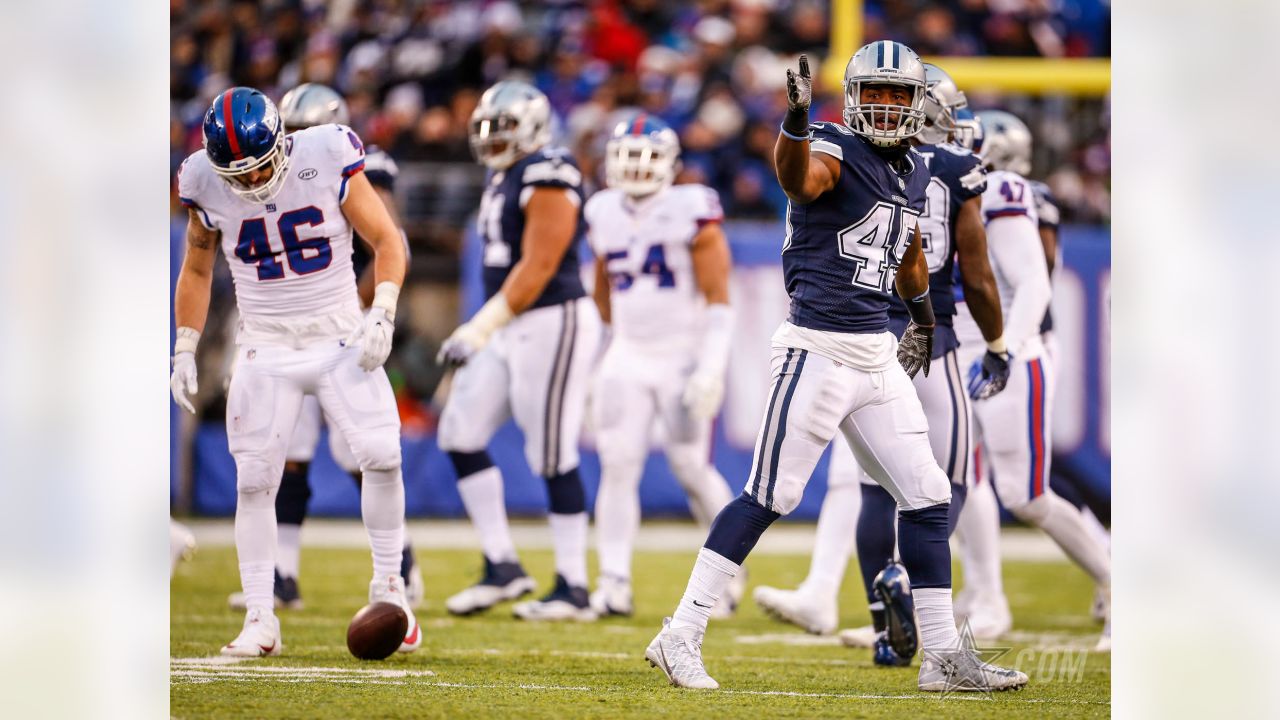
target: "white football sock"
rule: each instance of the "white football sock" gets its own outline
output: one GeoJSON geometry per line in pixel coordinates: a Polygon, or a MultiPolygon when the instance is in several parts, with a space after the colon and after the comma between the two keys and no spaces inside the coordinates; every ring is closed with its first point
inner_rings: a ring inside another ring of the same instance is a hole
{"type": "Polygon", "coordinates": [[[587,587],[587,551],[588,517],[586,512],[568,514],[548,513],[548,519],[552,535],[556,572],[563,577],[571,587],[587,587]]]}
{"type": "Polygon", "coordinates": [[[638,531],[641,517],[638,487],[643,469],[643,463],[610,461],[606,463],[602,458],[601,480],[595,504],[595,524],[600,574],[630,581],[631,563],[635,537],[638,531]]]}
{"type": "Polygon", "coordinates": [[[999,542],[1000,538],[999,511],[997,500],[990,482],[985,480],[979,484],[970,487],[954,534],[959,544],[965,591],[976,596],[991,597],[1003,596],[999,542]]]}
{"type": "Polygon", "coordinates": [[[276,567],[283,577],[298,578],[300,570],[300,542],[301,524],[294,524],[280,523],[277,527],[277,544],[276,567]]]}
{"type": "Polygon", "coordinates": [[[711,609],[714,608],[732,580],[740,570],[740,566],[727,558],[703,546],[699,552],[685,592],[674,613],[670,626],[673,629],[695,628],[705,632],[710,616],[711,609]]]}
{"type": "Polygon", "coordinates": [[[927,651],[932,650],[939,651],[958,649],[959,639],[955,623],[951,588],[921,588],[913,590],[914,604],[919,627],[921,648],[927,651]]]}
{"type": "Polygon", "coordinates": [[[273,594],[276,544],[275,487],[268,490],[242,491],[238,493],[234,532],[242,586],[247,608],[261,608],[273,613],[274,603],[273,594]]]}
{"type": "Polygon", "coordinates": [[[399,575],[404,543],[404,518],[405,510],[404,489],[400,467],[393,470],[367,470],[363,472],[361,499],[362,515],[372,551],[374,578],[380,578],[390,575],[399,575]]]}
{"type": "Polygon", "coordinates": [[[1086,526],[1097,543],[1102,546],[1109,556],[1111,552],[1111,535],[1109,530],[1101,522],[1088,506],[1084,506],[1081,510],[1086,526]]]}
{"type": "Polygon", "coordinates": [[[1022,519],[1033,522],[1049,534],[1065,553],[1081,567],[1100,585],[1109,586],[1111,578],[1110,557],[1089,532],[1081,512],[1061,497],[1050,491],[1030,502],[1027,506],[1016,513],[1022,519]]]}
{"type": "Polygon", "coordinates": [[[505,506],[502,476],[497,466],[492,466],[459,480],[457,486],[467,512],[479,536],[484,556],[493,562],[516,562],[518,558],[510,532],[505,506]]]}
{"type": "Polygon", "coordinates": [[[837,603],[840,587],[855,545],[856,537],[855,529],[861,504],[861,490],[858,483],[833,485],[829,487],[821,508],[816,530],[814,547],[808,575],[798,589],[826,603],[837,603]]]}

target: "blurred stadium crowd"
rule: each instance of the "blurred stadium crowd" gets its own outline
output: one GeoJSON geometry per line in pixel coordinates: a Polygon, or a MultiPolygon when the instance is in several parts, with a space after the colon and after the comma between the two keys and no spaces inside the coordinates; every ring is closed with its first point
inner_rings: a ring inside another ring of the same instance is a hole
{"type": "MultiPolygon", "coordinates": [[[[547,93],[559,118],[561,141],[573,147],[591,178],[596,175],[611,114],[620,108],[639,106],[664,118],[681,133],[686,179],[716,186],[730,216],[778,219],[786,202],[772,175],[771,152],[785,100],[781,89],[786,65],[801,51],[821,59],[827,53],[830,5],[823,0],[702,0],[682,4],[657,0],[554,0],[550,2],[394,0],[241,0],[221,1],[171,0],[172,168],[200,144],[200,118],[213,96],[230,85],[251,85],[276,98],[305,80],[331,85],[348,96],[355,128],[367,142],[384,147],[400,162],[470,162],[465,123],[482,89],[505,76],[523,76],[547,93]]],[[[1109,11],[1102,0],[873,0],[865,4],[865,36],[902,40],[924,55],[1021,55],[1072,56],[1109,54],[1109,11]]],[[[1105,101],[987,95],[967,87],[976,107],[1001,106],[1025,117],[1037,135],[1036,174],[1050,181],[1069,221],[1101,222],[1109,217],[1109,126],[1105,101]]],[[[410,223],[410,237],[425,250],[456,248],[457,235],[410,223]]],[[[838,120],[841,98],[827,87],[814,117],[838,120]]]]}
{"type": "MultiPolygon", "coordinates": [[[[472,160],[466,136],[466,123],[483,89],[505,76],[529,80],[549,95],[555,114],[559,141],[573,148],[590,186],[602,186],[604,140],[621,113],[638,106],[663,118],[680,132],[684,168],[678,181],[697,181],[716,187],[729,217],[780,222],[787,202],[772,172],[772,150],[785,104],[785,69],[803,51],[819,66],[829,51],[829,0],[551,0],[543,3],[494,0],[171,0],[171,181],[182,159],[201,146],[201,119],[213,97],[231,85],[255,86],[277,100],[299,82],[320,82],[347,96],[354,127],[366,142],[386,149],[402,169],[395,193],[413,254],[406,314],[410,327],[388,367],[404,399],[430,397],[440,380],[440,369],[426,361],[457,319],[459,259],[465,230],[478,205],[484,173],[472,160]]],[[[1109,55],[1109,9],[1103,0],[866,0],[863,37],[899,39],[925,54],[1078,56],[1109,55]]],[[[1047,180],[1061,204],[1064,222],[1109,223],[1109,112],[1106,98],[1000,95],[966,87],[973,108],[1000,107],[1023,116],[1036,135],[1034,177],[1047,180]]],[[[813,118],[839,121],[842,103],[839,88],[817,87],[813,118]]],[[[229,282],[216,282],[211,321],[216,328],[233,307],[229,282]]],[[[176,223],[183,217],[173,185],[172,204],[176,223]]]]}

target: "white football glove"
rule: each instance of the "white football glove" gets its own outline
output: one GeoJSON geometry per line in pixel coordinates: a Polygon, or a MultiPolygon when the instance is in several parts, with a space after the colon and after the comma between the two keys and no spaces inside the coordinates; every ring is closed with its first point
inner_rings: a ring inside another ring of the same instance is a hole
{"type": "Polygon", "coordinates": [[[174,401],[181,407],[195,415],[195,409],[188,396],[193,396],[198,392],[197,377],[197,369],[194,352],[177,352],[173,357],[173,367],[171,377],[171,391],[174,401]]]}
{"type": "Polygon", "coordinates": [[[437,363],[449,367],[456,367],[464,364],[487,344],[489,334],[480,331],[469,322],[458,327],[443,343],[437,355],[437,363]]]}
{"type": "Polygon", "coordinates": [[[715,417],[722,403],[725,383],[722,374],[718,373],[695,372],[688,380],[683,394],[682,401],[696,419],[707,420],[715,417]]]}
{"type": "Polygon", "coordinates": [[[470,320],[457,328],[443,343],[436,357],[437,363],[449,367],[457,367],[463,365],[475,354],[485,347],[493,333],[510,322],[514,317],[504,294],[500,292],[492,297],[470,320]]]}
{"type": "Polygon", "coordinates": [[[374,306],[367,311],[361,324],[345,339],[345,344],[349,347],[353,346],[357,341],[361,342],[361,351],[358,363],[363,370],[370,372],[383,365],[391,352],[394,324],[384,308],[374,306]]]}

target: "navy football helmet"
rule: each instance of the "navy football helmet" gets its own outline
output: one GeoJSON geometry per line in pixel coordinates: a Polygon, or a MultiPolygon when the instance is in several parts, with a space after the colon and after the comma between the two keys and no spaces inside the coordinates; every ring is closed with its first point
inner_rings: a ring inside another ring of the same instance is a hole
{"type": "Polygon", "coordinates": [[[278,194],[287,177],[288,156],[285,150],[285,130],[276,107],[268,97],[256,89],[245,87],[235,87],[221,93],[214,101],[205,115],[203,125],[204,147],[214,172],[225,180],[236,194],[249,202],[265,203],[278,194]],[[268,168],[272,171],[269,177],[249,177],[252,172],[260,175],[268,168]]]}
{"type": "Polygon", "coordinates": [[[642,112],[632,118],[619,122],[607,144],[605,161],[607,185],[635,197],[650,195],[672,184],[677,174],[680,149],[678,136],[667,124],[655,116],[642,112]]]}

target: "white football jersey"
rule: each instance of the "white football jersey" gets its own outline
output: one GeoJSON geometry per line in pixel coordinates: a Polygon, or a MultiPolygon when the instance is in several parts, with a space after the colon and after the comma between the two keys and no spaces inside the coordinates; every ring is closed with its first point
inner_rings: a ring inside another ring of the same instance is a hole
{"type": "Polygon", "coordinates": [[[612,324],[616,336],[641,342],[695,338],[702,329],[704,299],[697,286],[691,253],[691,243],[703,225],[722,220],[723,214],[717,192],[700,184],[673,185],[638,202],[616,188],[599,191],[588,200],[584,209],[590,245],[596,257],[604,259],[610,282],[612,324]]]}
{"type": "Polygon", "coordinates": [[[1021,216],[1028,216],[1034,225],[1038,223],[1037,198],[1030,181],[1015,173],[1007,171],[990,171],[987,176],[987,185],[982,197],[982,206],[985,223],[1000,217],[1021,216]]]}
{"type": "Polygon", "coordinates": [[[194,153],[185,160],[178,173],[179,197],[185,206],[195,209],[205,227],[220,232],[222,249],[232,273],[242,323],[291,326],[290,320],[306,322],[332,316],[340,327],[358,321],[360,310],[352,265],[353,229],[342,211],[349,179],[364,168],[365,150],[358,136],[346,126],[330,124],[300,130],[287,136],[284,148],[289,155],[288,176],[278,194],[268,204],[254,204],[236,195],[225,181],[214,173],[203,149],[194,153]]]}

